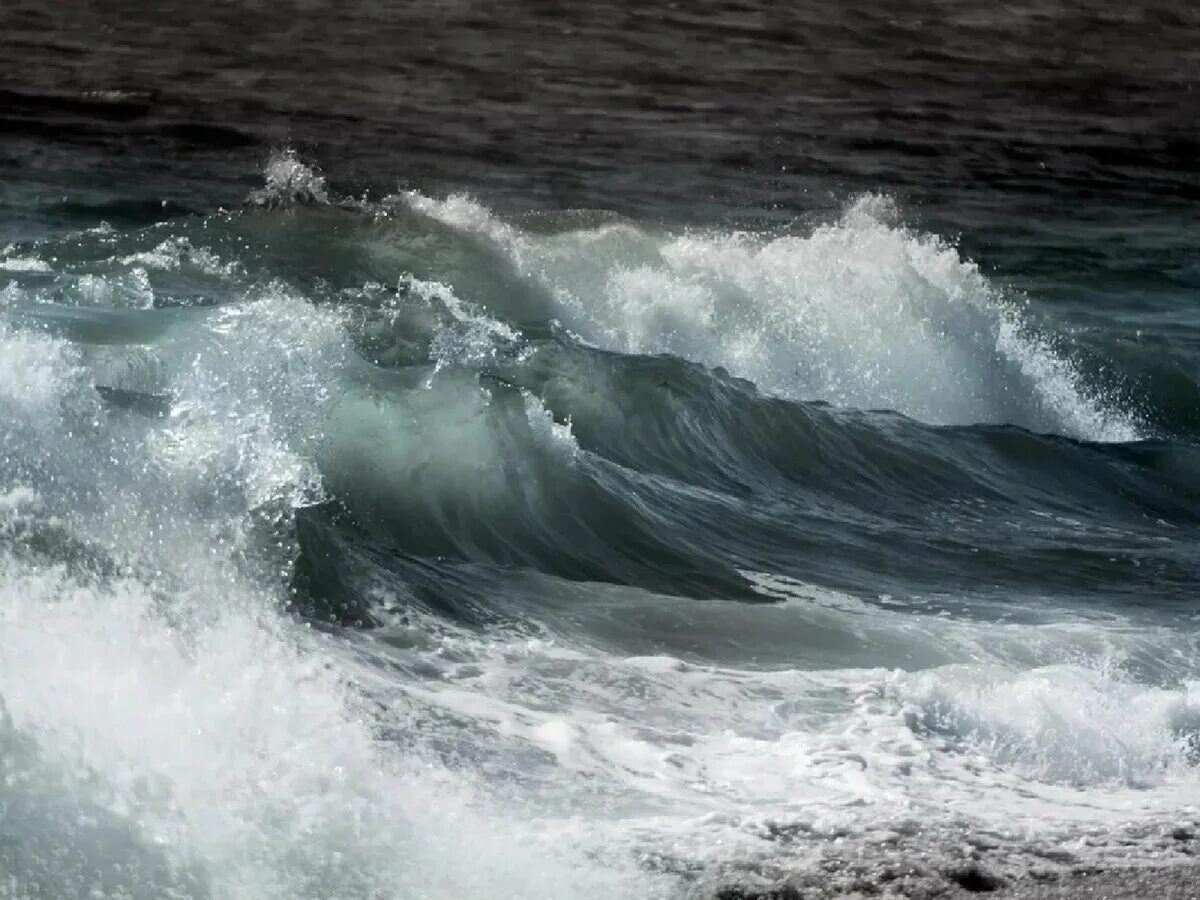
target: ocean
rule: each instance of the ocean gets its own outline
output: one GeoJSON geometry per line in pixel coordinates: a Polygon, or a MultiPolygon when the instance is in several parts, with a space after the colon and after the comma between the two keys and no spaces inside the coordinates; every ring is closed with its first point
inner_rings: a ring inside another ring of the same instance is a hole
{"type": "Polygon", "coordinates": [[[1200,822],[1200,7],[1190,3],[942,0],[537,2],[3,0],[0,32],[0,898],[744,900],[961,896],[1098,867],[1190,861],[1200,822]]]}

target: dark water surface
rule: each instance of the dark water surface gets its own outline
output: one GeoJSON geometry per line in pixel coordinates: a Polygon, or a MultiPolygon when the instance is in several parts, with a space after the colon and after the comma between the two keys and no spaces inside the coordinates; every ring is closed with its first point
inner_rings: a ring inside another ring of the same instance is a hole
{"type": "Polygon", "coordinates": [[[928,892],[1079,866],[1188,858],[1200,810],[1200,544],[1200,12],[1193,4],[757,3],[8,3],[0,9],[0,869],[1,897],[740,897],[787,882],[807,896],[928,892]]]}

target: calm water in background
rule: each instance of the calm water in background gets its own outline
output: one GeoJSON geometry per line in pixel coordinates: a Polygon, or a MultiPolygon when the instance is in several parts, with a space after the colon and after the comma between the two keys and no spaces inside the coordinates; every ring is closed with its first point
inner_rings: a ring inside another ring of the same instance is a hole
{"type": "Polygon", "coordinates": [[[1200,11],[1186,3],[991,6],[974,2],[767,4],[38,3],[8,0],[0,10],[0,723],[0,850],[9,896],[369,897],[706,896],[793,880],[819,896],[867,887],[917,895],[975,864],[1003,877],[1106,860],[1186,859],[1200,811],[1200,650],[1195,633],[1200,412],[1200,11]]]}

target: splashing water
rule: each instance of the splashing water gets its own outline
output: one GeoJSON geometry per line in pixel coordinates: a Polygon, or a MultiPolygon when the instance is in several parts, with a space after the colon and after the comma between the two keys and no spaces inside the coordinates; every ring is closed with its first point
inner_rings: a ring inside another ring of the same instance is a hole
{"type": "Polygon", "coordinates": [[[1184,448],[1107,448],[995,429],[936,429],[921,425],[1016,425],[1099,442],[1137,439],[1137,418],[1088,380],[1080,363],[944,240],[903,227],[887,201],[866,197],[806,236],[700,232],[666,235],[626,222],[525,232],[464,197],[328,209],[330,188],[290,151],[272,156],[250,211],[4,250],[13,277],[0,310],[0,858],[0,895],[223,898],[706,897],[728,882],[756,884],[819,862],[832,847],[881,861],[918,849],[953,860],[966,834],[985,833],[1016,872],[1058,841],[1119,858],[1156,828],[1198,809],[1196,643],[1193,631],[1123,603],[1136,561],[1179,581],[1192,461],[1184,448]],[[829,560],[871,587],[851,593],[796,574],[829,560]],[[895,558],[916,554],[919,569],[964,589],[932,596],[895,558]],[[348,627],[321,605],[359,604],[374,630],[348,627]],[[205,303],[173,302],[181,283],[204,277],[205,303]],[[1026,458],[1037,453],[1054,476],[1045,490],[1026,458]],[[918,421],[851,411],[891,408],[918,421]],[[1032,593],[1017,576],[1042,575],[1032,593]]]}
{"type": "Polygon", "coordinates": [[[411,206],[456,227],[479,234],[505,248],[519,268],[554,291],[565,324],[606,347],[636,354],[668,353],[726,368],[771,392],[797,399],[817,399],[848,407],[892,409],[933,424],[1008,422],[1092,440],[1127,441],[1139,437],[1134,420],[1085,388],[1077,368],[1038,337],[1015,304],[1004,299],[969,262],[936,236],[916,234],[894,223],[898,215],[889,200],[871,196],[858,199],[835,224],[819,228],[807,237],[765,238],[749,234],[688,235],[661,238],[624,224],[546,238],[525,234],[496,220],[487,209],[462,196],[439,201],[411,193],[404,198],[411,206]]]}

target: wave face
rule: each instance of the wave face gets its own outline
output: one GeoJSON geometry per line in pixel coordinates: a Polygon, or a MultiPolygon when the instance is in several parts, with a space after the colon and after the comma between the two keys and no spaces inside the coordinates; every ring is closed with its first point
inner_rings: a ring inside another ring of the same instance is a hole
{"type": "Polygon", "coordinates": [[[1200,803],[1200,647],[1193,624],[1200,468],[1186,372],[1153,343],[1133,347],[1114,329],[1086,328],[987,276],[949,241],[912,227],[889,199],[864,195],[826,221],[753,232],[673,229],[591,211],[501,216],[468,197],[401,193],[377,202],[345,200],[290,151],[276,155],[242,211],[170,218],[146,227],[99,226],[6,246],[0,259],[0,863],[13,897],[704,897],[824,871],[813,896],[887,885],[918,850],[928,862],[911,876],[931,890],[980,856],[1003,876],[1169,849],[1200,803]]]}

